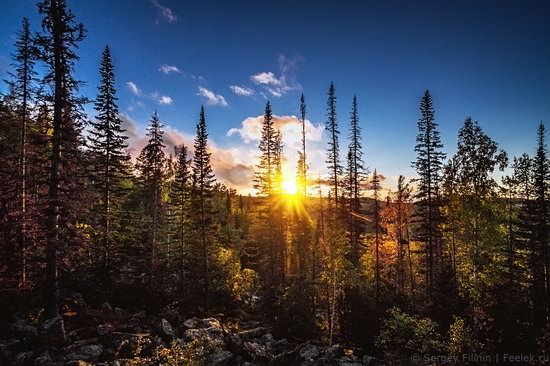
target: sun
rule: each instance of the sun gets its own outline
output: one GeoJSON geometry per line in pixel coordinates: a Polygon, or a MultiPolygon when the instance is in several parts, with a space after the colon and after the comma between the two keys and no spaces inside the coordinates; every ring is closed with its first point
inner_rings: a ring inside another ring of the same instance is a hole
{"type": "Polygon", "coordinates": [[[297,193],[298,189],[296,180],[294,178],[290,178],[285,180],[282,182],[282,188],[284,192],[285,193],[289,195],[294,195],[297,193]]]}

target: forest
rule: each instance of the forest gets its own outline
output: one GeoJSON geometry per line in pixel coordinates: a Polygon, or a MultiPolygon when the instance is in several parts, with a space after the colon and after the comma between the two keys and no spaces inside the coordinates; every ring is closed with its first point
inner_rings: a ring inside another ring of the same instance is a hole
{"type": "Polygon", "coordinates": [[[296,177],[283,177],[282,164],[285,154],[280,131],[275,127],[270,101],[265,106],[253,186],[256,195],[244,195],[218,181],[212,168],[208,129],[208,109],[196,106],[196,133],[193,146],[167,146],[163,138],[163,115],[152,110],[147,132],[148,142],[135,159],[131,157],[117,102],[116,70],[131,66],[114,62],[108,45],[98,57],[100,81],[94,99],[83,97],[74,71],[87,30],[65,0],[41,0],[36,8],[43,21],[35,30],[25,17],[12,47],[12,68],[0,103],[0,365],[159,365],[374,365],[505,364],[518,355],[529,355],[518,364],[550,364],[550,224],[550,167],[544,122],[532,134],[531,154],[509,157],[472,117],[466,117],[456,139],[456,153],[450,157],[441,141],[435,104],[429,90],[418,95],[417,135],[412,164],[417,177],[399,176],[395,189],[383,190],[381,173],[369,165],[356,96],[349,112],[337,114],[336,84],[327,81],[326,107],[326,177],[310,171],[306,142],[307,94],[296,101],[302,126],[302,141],[296,177]],[[87,116],[83,106],[92,105],[96,114],[87,116]],[[339,143],[344,133],[349,146],[339,143]]]}

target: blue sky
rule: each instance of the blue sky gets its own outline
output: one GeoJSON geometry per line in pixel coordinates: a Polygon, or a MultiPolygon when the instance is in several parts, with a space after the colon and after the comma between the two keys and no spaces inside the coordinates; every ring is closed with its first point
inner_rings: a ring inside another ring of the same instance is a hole
{"type": "MultiPolygon", "coordinates": [[[[205,104],[210,134],[217,157],[215,163],[221,179],[236,186],[244,187],[250,175],[257,143],[254,132],[268,97],[277,116],[297,115],[300,93],[305,93],[309,110],[312,171],[323,173],[324,147],[321,127],[325,120],[326,90],[333,80],[337,90],[339,119],[344,148],[352,96],[357,93],[364,141],[366,164],[388,176],[388,185],[397,174],[415,175],[409,164],[413,160],[419,100],[427,87],[432,93],[446,151],[451,154],[455,151],[457,131],[469,114],[512,156],[534,150],[536,126],[540,120],[550,121],[550,3],[543,1],[337,1],[241,0],[237,1],[105,0],[84,1],[68,0],[72,10],[89,32],[80,47],[81,59],[76,68],[78,77],[87,83],[81,93],[91,97],[95,96],[101,50],[108,44],[111,48],[115,64],[121,111],[129,124],[136,149],[143,143],[143,129],[155,108],[168,128],[170,142],[191,141],[200,105],[205,104]]],[[[34,29],[40,29],[35,0],[0,0],[0,78],[7,78],[14,34],[23,16],[28,16],[34,29]]],[[[290,166],[294,164],[296,141],[292,139],[295,121],[289,117],[280,119],[280,126],[287,129],[286,151],[290,166]]]]}

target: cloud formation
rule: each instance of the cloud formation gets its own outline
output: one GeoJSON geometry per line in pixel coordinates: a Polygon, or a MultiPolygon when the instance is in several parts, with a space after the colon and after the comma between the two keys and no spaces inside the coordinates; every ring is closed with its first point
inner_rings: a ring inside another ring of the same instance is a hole
{"type": "Polygon", "coordinates": [[[165,64],[166,65],[162,65],[158,70],[159,71],[167,75],[168,75],[171,73],[181,73],[181,71],[178,67],[173,65],[169,65],[165,64]]]}
{"type": "MultiPolygon", "coordinates": [[[[299,147],[302,135],[302,127],[301,122],[297,116],[278,116],[274,115],[273,117],[274,127],[282,132],[285,144],[290,145],[293,147],[299,147]]],[[[253,117],[249,117],[242,121],[240,128],[232,128],[227,132],[227,136],[239,135],[245,143],[249,143],[252,141],[259,141],[261,137],[261,132],[263,121],[263,115],[253,117]]],[[[321,142],[324,128],[323,124],[314,124],[309,120],[306,119],[306,141],[317,142],[321,142]]]]}
{"type": "Polygon", "coordinates": [[[133,95],[137,96],[141,95],[141,91],[135,83],[131,81],[128,81],[126,84],[128,88],[133,95]]]}
{"type": "Polygon", "coordinates": [[[223,96],[219,94],[216,94],[212,91],[204,87],[200,86],[199,85],[197,95],[204,97],[207,105],[216,106],[228,106],[228,104],[223,96]]]}
{"type": "Polygon", "coordinates": [[[241,96],[251,96],[254,94],[254,90],[251,90],[253,89],[242,86],[234,85],[231,85],[230,88],[233,92],[235,94],[241,96]]]}
{"type": "Polygon", "coordinates": [[[160,105],[170,105],[173,103],[173,99],[169,96],[164,95],[160,95],[158,92],[155,92],[151,93],[151,98],[152,98],[160,105]]]}
{"type": "Polygon", "coordinates": [[[166,22],[171,23],[176,23],[178,20],[178,16],[173,11],[173,10],[168,7],[163,5],[157,0],[151,0],[151,2],[158,10],[160,15],[166,22]]]}
{"type": "Polygon", "coordinates": [[[274,72],[270,71],[262,72],[253,75],[249,78],[253,83],[259,86],[267,93],[275,97],[280,97],[288,92],[292,90],[297,90],[301,89],[301,85],[296,82],[294,72],[298,58],[290,59],[283,55],[280,55],[278,59],[279,71],[279,76],[277,77],[274,72]]]}

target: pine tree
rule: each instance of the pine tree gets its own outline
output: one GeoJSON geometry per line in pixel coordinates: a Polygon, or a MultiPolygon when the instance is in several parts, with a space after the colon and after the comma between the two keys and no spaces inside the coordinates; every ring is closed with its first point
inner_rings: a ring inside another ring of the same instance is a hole
{"type": "Polygon", "coordinates": [[[100,70],[101,80],[95,104],[95,109],[97,113],[95,120],[91,122],[91,130],[89,136],[89,141],[91,164],[91,179],[96,196],[94,209],[101,231],[100,249],[101,257],[101,276],[104,286],[108,285],[110,268],[113,254],[113,247],[118,231],[116,224],[117,211],[124,193],[123,182],[129,175],[129,157],[126,152],[127,146],[125,132],[121,126],[122,122],[119,116],[115,85],[115,75],[108,45],[103,51],[100,70]]]}
{"type": "Polygon", "coordinates": [[[162,199],[162,188],[165,178],[165,171],[166,157],[163,150],[165,146],[163,142],[163,126],[156,111],[155,111],[151,119],[150,124],[147,129],[148,143],[141,151],[136,163],[137,170],[139,171],[139,182],[146,213],[149,215],[150,225],[145,231],[146,239],[146,248],[148,260],[149,280],[151,285],[152,279],[157,262],[157,254],[160,237],[160,230],[164,217],[164,205],[162,199]]]}
{"type": "Polygon", "coordinates": [[[82,127],[81,106],[85,99],[75,96],[79,83],[74,77],[74,64],[79,58],[75,51],[79,42],[83,40],[85,31],[82,24],[75,23],[75,17],[69,9],[65,0],[44,0],[38,4],[39,13],[43,15],[42,25],[43,31],[37,39],[41,59],[46,63],[44,83],[49,85],[52,91],[53,119],[51,138],[52,151],[50,159],[48,205],[47,218],[46,279],[45,295],[46,299],[46,314],[51,317],[58,317],[59,287],[58,273],[59,255],[62,244],[75,234],[70,232],[74,226],[78,205],[83,206],[76,189],[83,189],[76,180],[83,175],[78,172],[81,153],[79,149],[82,143],[81,131],[82,127]]]}
{"type": "Polygon", "coordinates": [[[277,132],[274,125],[270,101],[266,103],[263,121],[261,139],[259,144],[260,158],[254,178],[254,187],[260,195],[266,197],[270,200],[274,192],[274,185],[276,173],[275,157],[277,146],[276,138],[277,132]]]}
{"type": "Polygon", "coordinates": [[[201,108],[194,145],[194,153],[192,171],[192,179],[193,189],[192,202],[193,208],[192,225],[195,231],[195,240],[199,243],[198,253],[200,273],[200,278],[204,283],[204,292],[207,303],[209,300],[210,284],[210,274],[212,263],[212,257],[215,253],[217,246],[215,234],[215,224],[212,200],[215,181],[215,177],[210,164],[210,154],[208,151],[208,134],[206,130],[206,124],[204,111],[204,107],[201,108]]]}
{"type": "Polygon", "coordinates": [[[334,204],[335,214],[339,209],[339,187],[340,183],[339,181],[343,170],[341,164],[339,156],[340,155],[339,146],[339,133],[336,109],[336,97],[334,84],[331,82],[328,90],[327,109],[327,119],[325,127],[329,134],[327,156],[326,162],[330,173],[331,188],[334,204]]]}
{"type": "Polygon", "coordinates": [[[440,221],[440,188],[442,167],[445,154],[441,150],[443,146],[441,142],[437,124],[435,118],[433,103],[430,93],[427,89],[422,99],[420,108],[421,116],[418,121],[418,134],[416,140],[415,152],[417,153],[417,159],[412,165],[419,176],[416,198],[418,202],[419,239],[425,243],[426,265],[426,283],[428,296],[431,296],[434,280],[435,262],[440,259],[441,248],[440,221]]]}

